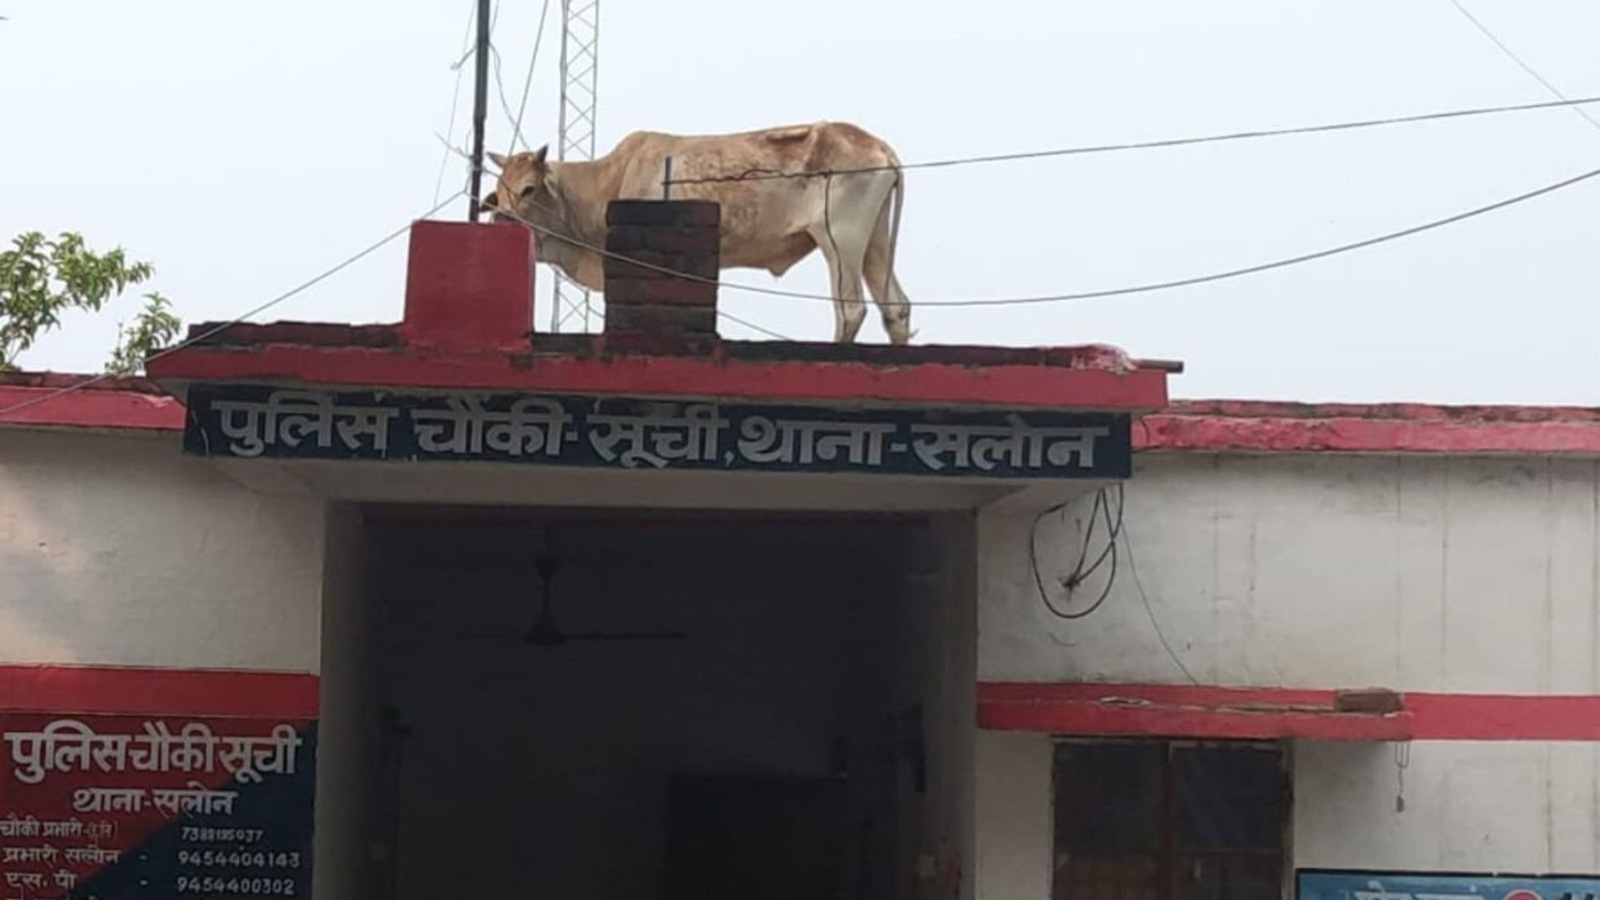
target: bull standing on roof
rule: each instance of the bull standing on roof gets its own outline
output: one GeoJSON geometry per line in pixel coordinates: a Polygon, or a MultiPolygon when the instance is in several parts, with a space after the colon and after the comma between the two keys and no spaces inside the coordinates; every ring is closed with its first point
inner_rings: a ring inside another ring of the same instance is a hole
{"type": "Polygon", "coordinates": [[[611,201],[660,198],[668,156],[673,160],[673,198],[713,200],[721,205],[721,268],[762,268],[778,278],[819,247],[829,268],[835,314],[835,343],[853,343],[866,317],[862,280],[880,311],[884,328],[893,344],[907,344],[911,338],[909,302],[893,272],[903,193],[903,178],[898,158],[886,143],[854,125],[828,122],[721,135],[689,136],[640,131],[625,136],[607,155],[593,161],[548,161],[548,147],[509,156],[487,154],[501,170],[496,187],[481,202],[494,221],[520,221],[532,228],[538,257],[583,287],[602,292],[607,206],[611,201]]]}

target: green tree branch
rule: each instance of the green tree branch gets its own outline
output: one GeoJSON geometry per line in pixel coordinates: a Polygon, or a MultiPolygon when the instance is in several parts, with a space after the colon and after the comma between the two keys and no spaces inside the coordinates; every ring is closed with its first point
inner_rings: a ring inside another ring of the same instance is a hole
{"type": "MultiPolygon", "coordinates": [[[[64,231],[54,241],[39,232],[26,232],[15,238],[10,249],[0,250],[0,371],[16,371],[18,357],[32,346],[40,335],[59,327],[62,315],[71,310],[97,312],[131,287],[142,284],[154,275],[154,268],[146,261],[130,261],[120,247],[102,254],[89,249],[80,235],[64,231]]],[[[171,341],[181,329],[181,322],[172,311],[170,302],[156,291],[144,294],[147,303],[130,328],[119,323],[118,342],[105,369],[111,375],[132,375],[141,372],[146,355],[171,341]]]]}

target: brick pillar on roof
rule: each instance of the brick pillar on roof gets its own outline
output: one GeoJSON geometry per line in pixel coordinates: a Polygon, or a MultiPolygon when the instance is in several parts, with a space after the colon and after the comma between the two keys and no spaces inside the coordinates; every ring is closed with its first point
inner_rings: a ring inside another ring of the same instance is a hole
{"type": "Polygon", "coordinates": [[[720,203],[703,200],[620,200],[608,204],[605,250],[628,259],[608,255],[604,262],[605,333],[609,335],[642,335],[700,338],[717,336],[717,282],[720,271],[720,203]]]}

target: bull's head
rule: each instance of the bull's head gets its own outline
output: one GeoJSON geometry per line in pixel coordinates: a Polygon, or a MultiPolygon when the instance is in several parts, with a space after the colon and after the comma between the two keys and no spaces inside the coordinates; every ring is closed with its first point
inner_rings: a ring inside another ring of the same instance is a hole
{"type": "Polygon", "coordinates": [[[545,228],[561,228],[555,213],[552,173],[546,161],[549,146],[544,146],[535,151],[518,153],[507,156],[488,151],[487,156],[500,170],[496,186],[481,202],[481,206],[492,222],[519,222],[545,228]]]}

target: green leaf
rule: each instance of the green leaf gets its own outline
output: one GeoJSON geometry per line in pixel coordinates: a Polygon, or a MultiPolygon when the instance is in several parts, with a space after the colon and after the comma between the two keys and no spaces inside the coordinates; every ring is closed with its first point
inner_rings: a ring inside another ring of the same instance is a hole
{"type": "Polygon", "coordinates": [[[170,344],[182,328],[181,321],[172,313],[169,301],[157,292],[146,293],[147,303],[131,329],[125,329],[120,322],[118,343],[106,368],[107,374],[126,376],[135,375],[142,371],[146,358],[162,347],[170,344]]]}
{"type": "MultiPolygon", "coordinates": [[[[32,231],[15,236],[9,249],[0,250],[0,371],[17,369],[17,357],[34,345],[39,336],[60,327],[62,315],[75,309],[97,313],[131,287],[143,284],[156,274],[149,262],[130,260],[120,246],[100,254],[90,249],[81,235],[65,231],[52,240],[40,232],[32,231]]],[[[119,327],[119,340],[106,371],[116,374],[134,374],[142,369],[144,358],[155,348],[175,337],[182,324],[172,312],[169,301],[157,293],[146,293],[147,304],[130,330],[119,327]]]]}

